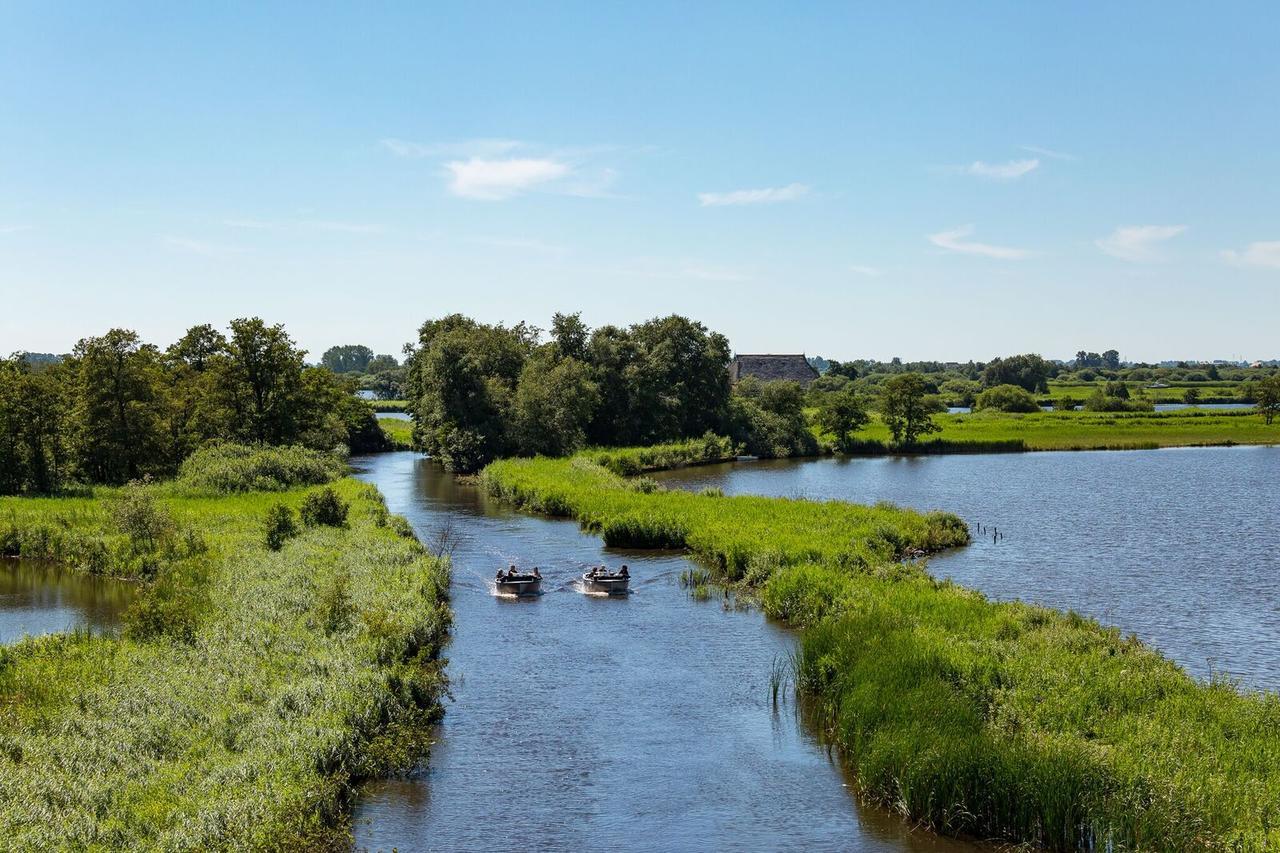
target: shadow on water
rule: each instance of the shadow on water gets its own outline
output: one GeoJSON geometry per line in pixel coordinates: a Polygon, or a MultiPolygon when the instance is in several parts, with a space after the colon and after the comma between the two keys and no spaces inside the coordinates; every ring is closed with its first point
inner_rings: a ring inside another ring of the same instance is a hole
{"type": "Polygon", "coordinates": [[[792,653],[795,636],[753,612],[691,599],[678,582],[689,561],[669,552],[611,550],[573,524],[513,513],[411,453],[365,457],[361,477],[379,486],[393,512],[405,515],[425,541],[450,525],[454,544],[454,635],[447,652],[455,697],[436,733],[429,766],[409,778],[375,781],[363,787],[352,824],[357,848],[416,850],[806,850],[945,851],[973,848],[912,829],[890,814],[858,804],[840,768],[794,712],[774,706],[769,690],[774,661],[792,653]],[[511,563],[542,568],[545,593],[532,599],[508,599],[492,595],[493,572],[511,563]],[[577,579],[590,565],[625,563],[632,569],[632,593],[624,597],[584,595],[577,579]]]}
{"type": "Polygon", "coordinates": [[[0,558],[0,643],[12,643],[27,635],[38,635],[86,627],[99,631],[113,629],[135,596],[135,588],[129,583],[78,572],[42,561],[8,558],[0,558]]]}

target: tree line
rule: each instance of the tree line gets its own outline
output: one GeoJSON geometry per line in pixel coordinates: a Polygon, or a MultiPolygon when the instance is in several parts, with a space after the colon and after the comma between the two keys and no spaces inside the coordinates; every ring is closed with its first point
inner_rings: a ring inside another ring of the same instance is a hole
{"type": "Polygon", "coordinates": [[[258,317],[234,320],[225,335],[210,325],[195,326],[165,350],[141,340],[135,331],[120,329],[80,340],[65,359],[34,363],[22,356],[0,359],[0,493],[50,493],[75,483],[118,484],[143,477],[172,475],[184,458],[203,445],[218,440],[277,445],[298,444],[327,451],[341,445],[355,452],[383,449],[386,440],[370,407],[354,395],[355,383],[323,367],[306,367],[304,355],[281,325],[269,325],[258,317]]]}

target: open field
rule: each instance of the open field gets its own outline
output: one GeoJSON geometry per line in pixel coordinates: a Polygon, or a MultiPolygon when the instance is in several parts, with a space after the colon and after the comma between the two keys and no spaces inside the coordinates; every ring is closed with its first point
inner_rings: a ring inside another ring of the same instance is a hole
{"type": "Polygon", "coordinates": [[[61,558],[82,569],[144,578],[138,603],[127,613],[121,637],[82,632],[31,638],[0,650],[0,838],[21,849],[340,849],[348,842],[343,817],[355,780],[409,764],[425,750],[423,723],[435,718],[444,681],[437,654],[449,626],[447,564],[427,555],[401,520],[389,516],[376,489],[345,478],[332,487],[349,509],[344,526],[301,526],[274,551],[265,544],[267,513],[281,504],[296,510],[316,488],[197,497],[178,484],[95,490],[91,498],[0,498],[0,543],[6,552],[61,558]],[[122,524],[122,499],[137,509],[122,524]]]}
{"type": "Polygon", "coordinates": [[[649,480],[627,481],[580,457],[572,460],[507,460],[490,464],[482,478],[491,493],[527,509],[575,518],[610,544],[686,548],[715,567],[722,577],[757,586],[767,612],[806,628],[794,670],[798,688],[811,699],[822,726],[854,766],[862,794],[938,830],[1057,848],[1263,849],[1280,842],[1280,697],[1243,693],[1226,681],[1202,684],[1138,640],[1076,615],[1022,604],[995,604],[969,590],[933,580],[918,563],[896,562],[905,553],[968,541],[963,524],[948,514],[921,515],[888,507],[660,491],[649,480]]]}
{"type": "MultiPolygon", "coordinates": [[[[1189,409],[1167,412],[1118,413],[1050,412],[1019,414],[992,412],[935,415],[933,419],[942,431],[928,436],[922,449],[926,452],[952,452],[994,450],[1060,450],[1151,449],[1160,447],[1280,443],[1280,422],[1267,426],[1261,416],[1249,411],[1218,411],[1189,409]]],[[[876,417],[869,426],[855,435],[866,443],[863,452],[887,452],[890,432],[876,417]]]]}
{"type": "Polygon", "coordinates": [[[380,417],[377,422],[391,442],[394,450],[413,450],[412,432],[413,428],[413,421],[396,418],[388,418],[380,417]]]}
{"type": "MultiPolygon", "coordinates": [[[[1151,383],[1130,380],[1125,383],[1133,394],[1140,388],[1151,401],[1157,403],[1182,403],[1187,390],[1194,388],[1200,395],[1200,402],[1249,402],[1240,395],[1247,383],[1218,381],[1199,382],[1191,381],[1167,381],[1163,383],[1170,387],[1158,388],[1146,387],[1151,383]]],[[[1064,382],[1049,380],[1049,393],[1035,395],[1043,406],[1064,398],[1071,398],[1083,403],[1093,392],[1104,389],[1108,381],[1104,379],[1093,382],[1071,381],[1064,382]]]]}

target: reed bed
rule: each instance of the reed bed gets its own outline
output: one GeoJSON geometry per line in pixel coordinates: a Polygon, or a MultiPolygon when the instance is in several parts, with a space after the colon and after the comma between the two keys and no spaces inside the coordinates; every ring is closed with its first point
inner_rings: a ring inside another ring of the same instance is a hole
{"type": "Polygon", "coordinates": [[[739,450],[730,439],[709,433],[701,438],[678,442],[640,447],[600,448],[585,451],[580,455],[621,476],[630,476],[647,472],[731,460],[739,454],[739,450]]]}
{"type": "MultiPolygon", "coordinates": [[[[345,478],[331,487],[350,508],[344,526],[309,526],[272,552],[264,542],[267,511],[281,503],[296,512],[310,489],[200,497],[175,486],[150,486],[157,504],[178,526],[198,529],[208,547],[198,554],[162,556],[157,576],[146,584],[119,637],[77,632],[33,638],[0,649],[0,836],[11,849],[341,849],[350,843],[343,816],[355,782],[366,775],[410,766],[425,750],[425,723],[436,717],[445,683],[438,654],[449,624],[447,561],[431,557],[387,511],[375,489],[345,478]]],[[[33,548],[32,529],[47,529],[112,550],[126,534],[112,529],[108,489],[92,498],[0,499],[6,541],[33,548]]],[[[44,556],[65,557],[62,543],[53,543],[44,556]]]]}
{"type": "MultiPolygon", "coordinates": [[[[508,460],[491,464],[481,477],[493,495],[530,510],[573,518],[614,544],[688,548],[725,578],[757,587],[765,611],[804,630],[790,674],[825,733],[855,770],[862,795],[936,831],[1060,850],[1272,850],[1280,848],[1280,696],[1248,692],[1223,679],[1202,683],[1135,638],[1081,616],[1018,603],[992,603],[980,594],[930,577],[922,563],[900,558],[963,543],[968,539],[963,523],[946,513],[924,515],[892,507],[754,497],[721,497],[662,491],[647,493],[585,458],[508,460]]],[[[776,665],[769,686],[776,703],[787,673],[776,665]]],[[[691,590],[707,582],[699,571],[681,580],[691,590]]]]}

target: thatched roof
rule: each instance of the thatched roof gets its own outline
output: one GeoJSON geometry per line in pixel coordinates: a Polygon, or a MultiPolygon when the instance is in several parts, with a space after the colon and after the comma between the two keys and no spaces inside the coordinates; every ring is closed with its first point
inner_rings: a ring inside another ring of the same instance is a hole
{"type": "Polygon", "coordinates": [[[819,377],[819,372],[809,364],[804,354],[742,354],[734,357],[729,366],[730,381],[734,383],[749,376],[763,382],[783,380],[794,381],[806,386],[819,377]]]}

